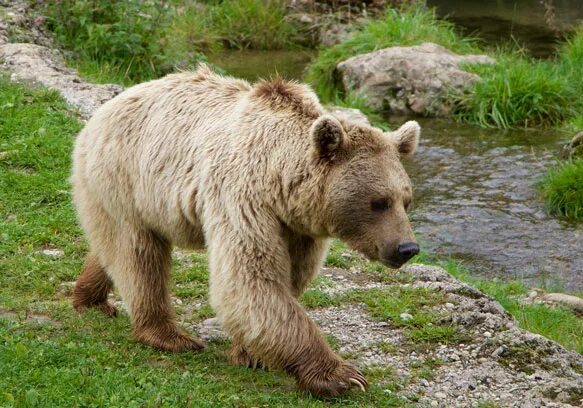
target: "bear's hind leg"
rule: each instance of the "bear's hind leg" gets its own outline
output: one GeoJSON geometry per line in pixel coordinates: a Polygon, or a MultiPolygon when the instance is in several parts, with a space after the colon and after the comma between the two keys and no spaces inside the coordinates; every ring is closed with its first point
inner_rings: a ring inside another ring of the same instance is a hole
{"type": "Polygon", "coordinates": [[[117,309],[108,302],[108,295],[114,285],[111,280],[107,275],[103,267],[101,266],[97,257],[91,254],[87,256],[83,272],[79,277],[73,291],[73,306],[80,314],[87,308],[95,308],[101,311],[108,316],[113,317],[117,316],[117,309]]]}
{"type": "Polygon", "coordinates": [[[125,242],[118,242],[118,250],[124,248],[120,252],[124,257],[118,257],[115,263],[108,269],[128,308],[134,327],[134,335],[138,340],[155,348],[174,352],[200,349],[204,347],[203,341],[190,335],[176,324],[167,286],[170,275],[171,263],[171,244],[150,231],[136,231],[133,235],[126,230],[124,234],[117,235],[121,240],[124,236],[125,242]]]}

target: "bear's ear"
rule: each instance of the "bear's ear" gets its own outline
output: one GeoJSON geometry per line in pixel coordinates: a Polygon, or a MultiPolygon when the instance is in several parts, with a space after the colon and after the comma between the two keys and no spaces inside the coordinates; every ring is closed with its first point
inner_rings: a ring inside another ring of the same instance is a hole
{"type": "Polygon", "coordinates": [[[394,139],[397,145],[398,151],[402,158],[406,157],[414,153],[418,146],[420,135],[420,131],[421,129],[419,125],[416,121],[409,121],[404,124],[397,130],[393,132],[389,132],[390,136],[394,139]]]}
{"type": "Polygon", "coordinates": [[[322,115],[312,124],[310,133],[317,152],[321,157],[332,158],[344,142],[345,135],[343,127],[337,119],[330,115],[322,115]]]}

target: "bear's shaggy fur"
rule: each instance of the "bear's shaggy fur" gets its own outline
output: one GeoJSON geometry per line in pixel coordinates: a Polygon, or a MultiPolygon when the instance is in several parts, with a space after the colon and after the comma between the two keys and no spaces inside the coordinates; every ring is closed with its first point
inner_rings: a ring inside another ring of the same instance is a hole
{"type": "Polygon", "coordinates": [[[364,388],[368,384],[359,371],[332,351],[296,299],[319,270],[331,237],[339,237],[371,258],[397,267],[413,255],[402,253],[400,244],[414,242],[414,237],[405,211],[411,201],[412,187],[399,159],[413,152],[418,144],[419,126],[411,121],[395,132],[387,133],[372,127],[345,122],[326,113],[308,86],[277,79],[254,84],[215,74],[204,65],[195,72],[175,74],[130,88],[100,108],[76,139],[72,180],[75,205],[91,248],[84,270],[76,284],[73,303],[77,310],[95,306],[112,317],[117,311],[106,299],[114,284],[127,306],[137,339],[156,348],[174,351],[203,348],[202,341],[177,327],[167,288],[171,266],[172,245],[208,250],[210,274],[210,301],[224,328],[234,338],[230,358],[237,365],[281,367],[296,376],[300,387],[320,395],[336,395],[353,386],[364,388]]]}

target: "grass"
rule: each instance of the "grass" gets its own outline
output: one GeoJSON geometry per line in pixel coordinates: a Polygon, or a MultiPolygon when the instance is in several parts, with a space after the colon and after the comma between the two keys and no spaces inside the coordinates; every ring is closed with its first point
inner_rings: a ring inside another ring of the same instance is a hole
{"type": "Polygon", "coordinates": [[[472,277],[468,271],[458,262],[449,261],[440,263],[449,273],[461,280],[469,283],[491,296],[501,304],[507,312],[516,318],[522,328],[528,331],[539,334],[555,341],[566,348],[583,354],[583,319],[577,316],[573,311],[563,307],[549,307],[543,304],[522,304],[519,299],[528,293],[529,289],[523,283],[516,281],[509,281],[489,280],[472,277]]]}
{"type": "Polygon", "coordinates": [[[301,30],[286,17],[285,2],[280,0],[273,1],[255,0],[227,0],[220,2],[210,2],[206,4],[192,3],[176,11],[173,17],[173,23],[168,31],[171,44],[179,44],[187,53],[196,50],[206,52],[222,48],[267,50],[297,47],[302,41],[301,30]]]}
{"type": "Polygon", "coordinates": [[[337,103],[345,98],[338,87],[339,83],[335,73],[336,64],[353,56],[393,46],[403,46],[418,45],[424,42],[434,42],[457,52],[465,53],[477,50],[474,40],[460,37],[455,31],[453,24],[446,21],[437,19],[433,10],[417,6],[413,7],[409,6],[400,10],[388,9],[383,17],[377,20],[371,20],[363,24],[352,37],[341,43],[328,48],[322,48],[317,58],[309,65],[305,80],[311,84],[324,102],[332,102],[337,103]]]}
{"type": "Polygon", "coordinates": [[[565,162],[561,162],[549,169],[540,187],[548,208],[553,213],[561,217],[573,220],[583,220],[583,158],[575,158],[565,162]]]}
{"type": "Polygon", "coordinates": [[[457,104],[456,114],[459,120],[485,127],[512,128],[520,127],[557,126],[574,114],[573,108],[577,98],[573,91],[571,79],[562,73],[559,66],[554,61],[533,61],[516,53],[502,51],[497,54],[495,64],[474,65],[466,68],[482,77],[464,95],[454,96],[457,104]]]}

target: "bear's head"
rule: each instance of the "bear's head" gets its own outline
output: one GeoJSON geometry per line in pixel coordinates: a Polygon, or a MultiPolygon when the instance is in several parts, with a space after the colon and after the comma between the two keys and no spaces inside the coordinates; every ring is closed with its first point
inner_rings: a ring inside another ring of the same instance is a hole
{"type": "Polygon", "coordinates": [[[322,115],[313,124],[310,130],[315,154],[320,164],[326,167],[327,172],[322,219],[325,228],[331,236],[340,239],[372,260],[379,261],[390,267],[398,268],[419,252],[419,247],[417,243],[407,214],[412,202],[412,184],[400,160],[416,151],[420,134],[420,127],[416,121],[409,121],[393,132],[385,132],[373,127],[342,122],[330,115],[322,115]]]}

